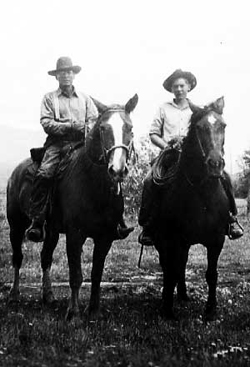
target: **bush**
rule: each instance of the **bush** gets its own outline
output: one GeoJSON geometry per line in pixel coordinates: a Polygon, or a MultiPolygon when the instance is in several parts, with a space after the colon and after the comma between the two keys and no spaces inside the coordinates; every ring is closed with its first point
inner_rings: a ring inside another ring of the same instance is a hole
{"type": "Polygon", "coordinates": [[[126,215],[136,216],[139,210],[141,202],[141,198],[143,186],[143,182],[150,168],[150,163],[153,158],[156,154],[152,147],[152,145],[147,137],[142,137],[137,146],[135,156],[130,163],[129,173],[123,185],[123,190],[125,206],[125,211],[126,215]]]}

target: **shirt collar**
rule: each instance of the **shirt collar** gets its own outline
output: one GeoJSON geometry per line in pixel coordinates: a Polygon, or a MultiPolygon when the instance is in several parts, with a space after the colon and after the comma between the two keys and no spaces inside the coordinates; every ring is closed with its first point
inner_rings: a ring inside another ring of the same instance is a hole
{"type": "Polygon", "coordinates": [[[191,108],[189,106],[188,99],[187,101],[186,99],[187,103],[185,106],[181,107],[177,105],[174,101],[173,99],[172,101],[168,102],[169,104],[176,108],[182,110],[191,108]]]}
{"type": "MultiPolygon", "coordinates": [[[[62,89],[59,87],[57,91],[57,95],[59,96],[60,95],[64,96],[69,97],[67,94],[63,93],[62,89]]],[[[73,87],[72,94],[71,96],[75,96],[78,97],[78,93],[76,91],[74,86],[71,87],[73,87]]]]}

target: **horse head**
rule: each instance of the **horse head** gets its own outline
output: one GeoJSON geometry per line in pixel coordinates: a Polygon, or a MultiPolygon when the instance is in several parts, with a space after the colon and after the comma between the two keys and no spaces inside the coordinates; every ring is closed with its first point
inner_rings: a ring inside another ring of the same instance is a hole
{"type": "Polygon", "coordinates": [[[224,98],[222,97],[202,108],[190,104],[190,107],[193,112],[191,120],[191,130],[193,129],[194,136],[192,140],[196,140],[202,159],[203,163],[204,163],[209,177],[221,177],[225,166],[224,155],[224,151],[225,129],[226,125],[222,116],[224,105],[224,98]]]}
{"type": "Polygon", "coordinates": [[[109,177],[116,182],[122,182],[128,173],[128,162],[133,146],[133,133],[132,131],[133,125],[129,114],[134,110],[138,102],[138,95],[136,94],[124,105],[116,105],[106,106],[94,99],[93,100],[97,107],[99,113],[99,117],[91,135],[93,140],[95,152],[98,156],[98,160],[107,165],[109,177]],[[95,140],[94,137],[98,137],[95,140]]]}

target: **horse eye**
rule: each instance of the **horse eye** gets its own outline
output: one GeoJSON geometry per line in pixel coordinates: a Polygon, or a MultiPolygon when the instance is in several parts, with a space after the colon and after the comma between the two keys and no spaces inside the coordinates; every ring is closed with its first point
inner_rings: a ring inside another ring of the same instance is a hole
{"type": "Polygon", "coordinates": [[[125,131],[130,132],[132,132],[133,127],[130,125],[125,125],[125,131]]]}
{"type": "Polygon", "coordinates": [[[226,124],[220,124],[217,129],[219,130],[217,131],[224,131],[226,127],[226,124]]]}

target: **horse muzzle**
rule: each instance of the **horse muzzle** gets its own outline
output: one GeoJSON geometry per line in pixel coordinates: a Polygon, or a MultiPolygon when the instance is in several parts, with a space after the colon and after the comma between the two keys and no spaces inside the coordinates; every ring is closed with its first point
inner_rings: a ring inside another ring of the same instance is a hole
{"type": "Polygon", "coordinates": [[[112,180],[116,182],[121,182],[124,180],[128,173],[128,169],[127,164],[123,165],[120,167],[116,167],[115,165],[111,164],[110,164],[108,168],[108,173],[112,180]]]}
{"type": "Polygon", "coordinates": [[[225,163],[224,159],[220,156],[216,157],[213,157],[209,156],[206,162],[208,173],[210,177],[218,178],[222,176],[225,165],[225,163]]]}

